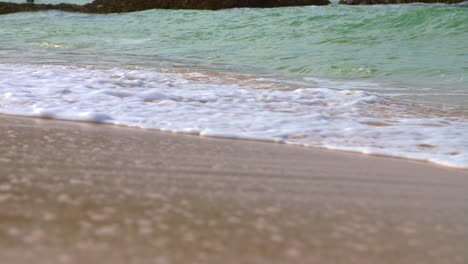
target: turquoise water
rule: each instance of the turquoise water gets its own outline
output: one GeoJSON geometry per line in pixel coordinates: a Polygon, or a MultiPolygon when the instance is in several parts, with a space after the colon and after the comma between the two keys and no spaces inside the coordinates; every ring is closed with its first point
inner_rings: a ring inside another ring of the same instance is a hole
{"type": "Polygon", "coordinates": [[[123,66],[134,65],[152,67],[162,64],[188,68],[203,68],[219,71],[244,72],[271,75],[289,79],[302,79],[306,77],[323,77],[342,80],[351,79],[367,80],[387,84],[379,91],[391,95],[426,101],[455,104],[462,107],[468,100],[468,8],[463,6],[426,6],[404,5],[356,7],[332,5],[325,7],[300,7],[272,9],[241,9],[218,11],[187,11],[153,10],[127,14],[93,15],[52,12],[12,14],[0,17],[0,61],[24,61],[28,62],[123,66]]]}
{"type": "Polygon", "coordinates": [[[150,10],[132,13],[100,15],[57,12],[19,13],[0,16],[0,113],[113,124],[209,136],[261,140],[422,160],[453,167],[468,169],[468,9],[466,5],[418,5],[295,7],[271,9],[237,9],[217,11],[173,10],[150,10]]]}

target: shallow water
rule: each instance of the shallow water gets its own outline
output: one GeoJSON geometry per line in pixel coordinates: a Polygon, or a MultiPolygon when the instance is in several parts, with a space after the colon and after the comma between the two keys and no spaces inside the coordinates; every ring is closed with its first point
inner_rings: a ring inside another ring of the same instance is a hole
{"type": "Polygon", "coordinates": [[[238,9],[218,11],[156,10],[124,14],[94,15],[57,12],[19,13],[0,17],[0,111],[6,113],[78,120],[87,120],[208,135],[265,140],[419,159],[457,167],[468,167],[468,26],[468,7],[452,5],[401,5],[356,7],[332,5],[324,7],[300,7],[269,9],[238,9]]]}

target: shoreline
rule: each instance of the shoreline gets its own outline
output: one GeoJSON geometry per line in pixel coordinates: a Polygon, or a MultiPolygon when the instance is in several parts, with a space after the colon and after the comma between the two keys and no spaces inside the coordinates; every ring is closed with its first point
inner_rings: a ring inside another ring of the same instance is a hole
{"type": "Polygon", "coordinates": [[[339,147],[335,148],[303,145],[297,143],[266,139],[262,139],[243,137],[235,137],[210,135],[206,135],[196,132],[186,132],[174,131],[157,128],[146,128],[122,124],[115,124],[98,121],[72,120],[43,116],[44,117],[38,116],[21,115],[0,113],[0,117],[22,118],[43,120],[47,121],[83,124],[128,129],[133,129],[166,134],[167,133],[176,135],[197,137],[202,138],[238,141],[254,142],[270,144],[277,144],[309,149],[310,147],[316,151],[325,151],[342,153],[354,155],[361,155],[387,159],[394,159],[412,162],[422,163],[431,166],[454,170],[459,170],[468,172],[468,167],[464,167],[444,164],[438,162],[415,158],[406,157],[387,154],[367,153],[355,150],[347,150],[339,147]]]}
{"type": "Polygon", "coordinates": [[[189,263],[296,263],[466,263],[468,256],[464,246],[468,241],[466,195],[468,172],[415,161],[269,143],[201,137],[131,128],[0,115],[0,242],[0,261],[8,263],[189,263]]]}

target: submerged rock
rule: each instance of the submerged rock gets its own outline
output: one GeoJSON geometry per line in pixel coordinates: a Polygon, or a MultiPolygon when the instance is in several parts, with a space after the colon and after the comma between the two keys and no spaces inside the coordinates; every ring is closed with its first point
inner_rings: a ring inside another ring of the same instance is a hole
{"type": "Polygon", "coordinates": [[[96,0],[91,3],[83,5],[65,4],[36,4],[26,3],[22,4],[12,3],[0,2],[0,14],[4,14],[18,12],[39,11],[48,10],[58,10],[72,12],[95,13],[115,13],[139,11],[151,9],[191,9],[212,10],[247,7],[264,8],[291,6],[322,5],[328,5],[330,0],[223,0],[135,0],[96,0]]]}
{"type": "Polygon", "coordinates": [[[339,4],[352,5],[366,5],[387,4],[397,4],[418,3],[427,3],[431,4],[440,3],[451,4],[460,3],[468,0],[340,0],[339,4]]]}

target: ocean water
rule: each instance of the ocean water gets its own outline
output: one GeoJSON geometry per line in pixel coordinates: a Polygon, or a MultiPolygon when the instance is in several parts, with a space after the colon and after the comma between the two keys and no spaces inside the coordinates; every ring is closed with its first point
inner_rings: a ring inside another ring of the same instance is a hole
{"type": "Polygon", "coordinates": [[[19,13],[0,16],[0,113],[72,120],[98,122],[211,136],[270,141],[422,160],[453,167],[468,168],[468,9],[467,5],[416,5],[295,7],[271,9],[237,9],[217,11],[157,10],[120,14],[98,15],[57,12],[19,13]]]}

